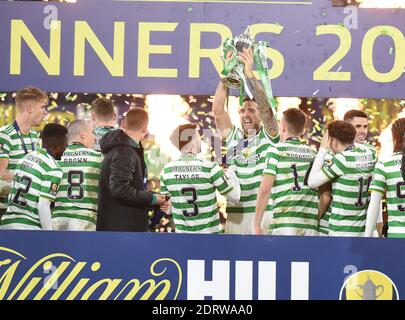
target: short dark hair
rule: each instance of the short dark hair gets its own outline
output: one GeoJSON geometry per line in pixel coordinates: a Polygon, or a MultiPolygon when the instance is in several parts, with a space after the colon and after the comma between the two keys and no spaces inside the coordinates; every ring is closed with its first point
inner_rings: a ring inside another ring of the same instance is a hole
{"type": "Polygon", "coordinates": [[[114,106],[112,101],[107,98],[103,97],[102,97],[95,99],[91,104],[91,112],[98,118],[105,121],[112,120],[115,114],[114,106]]]}
{"type": "Polygon", "coordinates": [[[329,124],[327,128],[328,128],[329,136],[336,139],[340,142],[344,144],[353,144],[356,136],[356,130],[353,125],[349,123],[344,121],[337,120],[330,123],[329,124]]]}
{"type": "Polygon", "coordinates": [[[67,139],[68,131],[66,127],[60,124],[56,123],[49,123],[45,125],[41,134],[42,143],[44,147],[49,148],[56,148],[67,144],[67,139]]]}
{"type": "Polygon", "coordinates": [[[353,120],[353,118],[357,117],[364,118],[368,119],[368,115],[364,112],[359,110],[352,109],[352,110],[347,111],[344,116],[344,121],[349,121],[353,120]]]}
{"type": "Polygon", "coordinates": [[[252,99],[248,96],[244,96],[243,100],[243,104],[245,102],[256,102],[256,101],[253,97],[252,99]]]}
{"type": "Polygon", "coordinates": [[[148,114],[144,109],[139,107],[134,107],[136,108],[132,108],[125,114],[124,121],[125,125],[127,129],[135,131],[142,129],[143,126],[147,123],[149,119],[148,114]]]}
{"type": "Polygon", "coordinates": [[[399,152],[403,149],[403,145],[405,133],[405,118],[400,118],[395,121],[392,125],[391,129],[393,141],[393,148],[394,146],[393,152],[399,152]]]}
{"type": "Polygon", "coordinates": [[[283,116],[285,121],[286,121],[288,128],[289,131],[293,134],[300,134],[304,129],[306,124],[307,118],[306,114],[301,110],[297,108],[289,108],[283,112],[283,116]]]}
{"type": "Polygon", "coordinates": [[[184,124],[179,126],[175,129],[171,135],[170,139],[174,146],[175,146],[181,151],[185,145],[186,145],[194,139],[197,137],[195,136],[196,132],[197,124],[187,123],[189,124],[184,124]]]}

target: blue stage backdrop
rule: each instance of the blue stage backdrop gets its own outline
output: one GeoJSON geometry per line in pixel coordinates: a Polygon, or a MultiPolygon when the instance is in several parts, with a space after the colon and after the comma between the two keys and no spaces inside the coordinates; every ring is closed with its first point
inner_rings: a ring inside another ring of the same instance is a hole
{"type": "Polygon", "coordinates": [[[270,44],[268,51],[274,95],[281,96],[355,97],[370,98],[404,98],[405,74],[405,9],[379,9],[333,8],[331,0],[234,1],[230,0],[190,1],[172,1],[156,0],[144,1],[78,0],[78,3],[11,2],[1,1],[0,6],[0,91],[13,91],[32,83],[48,91],[71,92],[197,94],[212,95],[217,85],[221,68],[220,49],[222,41],[226,38],[240,34],[248,24],[258,40],[267,40],[270,44]]]}
{"type": "Polygon", "coordinates": [[[257,236],[156,234],[113,233],[1,231],[0,236],[0,299],[184,299],[328,299],[403,299],[405,295],[405,280],[403,273],[405,266],[405,241],[400,239],[383,239],[314,237],[281,237],[257,236]]]}

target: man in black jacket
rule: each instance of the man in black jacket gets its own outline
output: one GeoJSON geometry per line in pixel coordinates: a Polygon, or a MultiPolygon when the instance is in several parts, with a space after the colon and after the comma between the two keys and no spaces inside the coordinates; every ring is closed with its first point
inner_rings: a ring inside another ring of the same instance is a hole
{"type": "Polygon", "coordinates": [[[97,231],[129,231],[144,232],[148,231],[148,212],[151,206],[168,205],[165,196],[152,193],[147,191],[147,170],[144,159],[143,148],[140,141],[144,138],[147,132],[148,119],[148,115],[146,111],[140,108],[135,108],[128,111],[121,125],[122,129],[114,130],[109,132],[101,139],[100,144],[101,150],[105,155],[100,175],[99,190],[97,224],[97,231]]]}

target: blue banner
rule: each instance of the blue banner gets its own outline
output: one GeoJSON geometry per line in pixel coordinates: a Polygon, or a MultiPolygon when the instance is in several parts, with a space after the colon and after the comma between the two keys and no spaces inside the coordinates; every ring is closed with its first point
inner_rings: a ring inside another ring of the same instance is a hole
{"type": "Polygon", "coordinates": [[[395,239],[340,238],[326,237],[285,237],[217,235],[148,234],[88,232],[58,232],[0,231],[0,299],[33,299],[37,300],[80,299],[154,300],[159,299],[261,299],[303,299],[359,300],[370,299],[403,299],[405,294],[405,279],[403,275],[405,264],[405,240],[395,239]]]}
{"type": "Polygon", "coordinates": [[[0,60],[0,91],[13,91],[30,84],[38,86],[48,91],[71,92],[194,94],[213,95],[218,82],[222,64],[220,53],[221,44],[224,39],[238,35],[249,25],[257,40],[269,41],[268,53],[273,90],[276,96],[356,97],[369,98],[404,98],[405,73],[405,9],[381,9],[335,8],[330,0],[274,1],[260,1],[212,0],[208,1],[158,0],[146,1],[78,0],[78,3],[11,2],[0,1],[0,37],[1,41],[0,60]]]}

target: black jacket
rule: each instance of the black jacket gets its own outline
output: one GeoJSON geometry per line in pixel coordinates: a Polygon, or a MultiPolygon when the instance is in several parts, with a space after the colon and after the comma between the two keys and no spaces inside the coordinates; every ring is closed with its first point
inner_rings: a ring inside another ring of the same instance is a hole
{"type": "Polygon", "coordinates": [[[105,156],[100,174],[97,225],[97,231],[134,231],[141,232],[148,231],[148,214],[153,198],[153,193],[146,191],[145,183],[147,175],[147,171],[144,159],[143,148],[121,130],[119,129],[108,132],[104,135],[100,142],[101,150],[105,156]]]}

